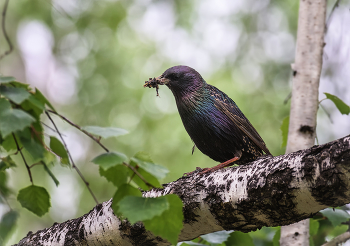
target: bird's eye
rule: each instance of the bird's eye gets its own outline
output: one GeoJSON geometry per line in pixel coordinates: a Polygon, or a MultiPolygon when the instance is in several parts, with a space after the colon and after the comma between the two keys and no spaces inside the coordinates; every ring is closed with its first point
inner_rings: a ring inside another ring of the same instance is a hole
{"type": "Polygon", "coordinates": [[[174,80],[179,78],[178,74],[174,73],[172,73],[167,76],[169,79],[173,79],[174,80]]]}

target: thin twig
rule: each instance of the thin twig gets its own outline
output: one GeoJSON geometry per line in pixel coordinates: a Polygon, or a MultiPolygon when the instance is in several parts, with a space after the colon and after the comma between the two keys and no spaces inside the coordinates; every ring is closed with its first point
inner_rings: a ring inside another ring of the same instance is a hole
{"type": "MultiPolygon", "coordinates": [[[[101,139],[99,138],[97,138],[88,132],[84,130],[78,125],[72,122],[65,117],[58,113],[54,111],[50,110],[46,110],[45,112],[48,116],[48,112],[49,112],[58,116],[68,123],[76,128],[87,135],[88,136],[101,146],[106,152],[109,152],[109,149],[102,144],[99,140],[101,139]]],[[[147,182],[143,176],[133,167],[130,165],[126,163],[123,164],[126,166],[134,172],[145,184],[151,187],[155,188],[154,186],[147,182]]],[[[56,130],[58,133],[57,127],[56,130]]],[[[51,121],[53,120],[51,119],[50,119],[51,121]]],[[[68,150],[67,151],[69,154],[68,150]]]]}
{"type": "Polygon", "coordinates": [[[37,165],[43,165],[41,164],[43,163],[40,162],[32,164],[29,168],[31,168],[37,165]]]}
{"type": "Polygon", "coordinates": [[[46,111],[54,114],[58,116],[71,125],[78,129],[82,132],[88,136],[101,146],[106,152],[110,152],[109,151],[99,140],[99,139],[94,136],[80,127],[81,126],[77,125],[69,120],[65,117],[60,114],[57,113],[57,112],[50,110],[46,110],[46,111]]]}
{"type": "Polygon", "coordinates": [[[284,100],[283,104],[287,104],[290,99],[291,99],[292,93],[290,92],[284,100]]]}
{"type": "Polygon", "coordinates": [[[333,122],[331,118],[331,116],[327,110],[323,107],[321,103],[325,100],[329,99],[326,97],[327,98],[323,98],[323,99],[318,102],[320,103],[318,103],[320,107],[324,110],[329,119],[332,124],[333,124],[333,122]]]}
{"type": "Polygon", "coordinates": [[[327,97],[325,98],[324,98],[319,101],[319,104],[321,104],[321,102],[328,99],[327,97]]]}
{"type": "Polygon", "coordinates": [[[333,124],[333,121],[330,114],[329,113],[322,105],[321,103],[320,105],[321,107],[324,111],[328,117],[331,123],[333,124]]]}
{"type": "Polygon", "coordinates": [[[17,151],[19,151],[21,155],[27,169],[29,175],[30,181],[33,184],[32,174],[31,173],[30,168],[27,163],[21,150],[18,143],[14,133],[12,133],[13,137],[15,141],[15,143],[17,147],[17,151]]]}
{"type": "Polygon", "coordinates": [[[315,134],[315,137],[317,145],[319,145],[319,139],[318,141],[317,131],[315,134]]]}
{"type": "Polygon", "coordinates": [[[6,13],[9,1],[10,0],[6,0],[4,6],[4,8],[2,14],[2,31],[5,38],[9,46],[9,50],[5,51],[0,57],[0,60],[9,54],[13,51],[13,47],[11,42],[7,34],[5,26],[6,13]]]}
{"type": "Polygon", "coordinates": [[[132,170],[145,184],[150,187],[155,188],[157,188],[145,180],[141,174],[132,166],[127,163],[123,162],[123,166],[124,165],[132,170]]]}
{"type": "Polygon", "coordinates": [[[71,160],[72,166],[77,172],[85,184],[89,191],[98,206],[99,203],[96,198],[94,194],[90,188],[89,183],[87,182],[82,174],[78,168],[75,164],[71,155],[63,138],[56,125],[52,119],[47,111],[45,111],[46,114],[49,119],[53,125],[59,136],[63,143],[68,155],[70,160],[71,160]]]}
{"type": "MultiPolygon", "coordinates": [[[[49,129],[54,132],[55,132],[57,131],[43,122],[41,120],[41,124],[48,128],[49,129]]],[[[63,134],[61,135],[66,137],[66,135],[63,134]]]]}
{"type": "Polygon", "coordinates": [[[341,234],[334,238],[330,241],[322,245],[323,246],[334,246],[339,245],[346,242],[346,241],[350,239],[350,232],[346,231],[345,233],[341,234]]]}

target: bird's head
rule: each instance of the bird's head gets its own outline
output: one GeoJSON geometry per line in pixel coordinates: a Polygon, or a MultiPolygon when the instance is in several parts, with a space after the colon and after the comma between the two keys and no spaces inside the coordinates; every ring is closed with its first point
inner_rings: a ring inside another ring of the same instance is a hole
{"type": "Polygon", "coordinates": [[[206,83],[201,76],[197,71],[190,67],[186,66],[180,66],[175,66],[170,68],[166,70],[163,74],[156,78],[158,84],[164,84],[175,94],[181,94],[195,91],[206,83]]]}

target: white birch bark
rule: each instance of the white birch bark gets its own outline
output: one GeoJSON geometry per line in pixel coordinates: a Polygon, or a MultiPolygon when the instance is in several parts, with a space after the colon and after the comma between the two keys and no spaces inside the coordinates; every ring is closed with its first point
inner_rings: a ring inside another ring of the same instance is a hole
{"type": "MultiPolygon", "coordinates": [[[[327,144],[296,152],[276,157],[263,157],[247,165],[222,169],[210,174],[201,175],[195,174],[164,185],[164,189],[155,189],[143,193],[143,197],[156,197],[168,194],[177,194],[182,200],[184,204],[184,227],[179,237],[179,241],[190,240],[204,234],[222,230],[236,230],[246,232],[258,229],[264,226],[276,226],[290,224],[311,217],[319,211],[330,206],[341,206],[350,202],[350,135],[343,138],[327,144]]],[[[121,220],[115,216],[111,208],[111,200],[97,206],[81,217],[61,223],[56,223],[52,226],[34,233],[31,232],[16,245],[103,245],[136,246],[171,245],[167,241],[155,236],[144,228],[142,223],[131,224],[125,220],[121,220]]]]}
{"type": "MultiPolygon", "coordinates": [[[[326,0],[300,0],[297,39],[295,63],[292,65],[293,73],[293,82],[290,117],[288,139],[286,153],[308,148],[314,145],[316,130],[316,118],[318,106],[318,93],[319,83],[322,66],[322,60],[326,15],[326,0]]],[[[281,228],[280,246],[299,245],[309,245],[309,220],[305,220],[289,226],[285,226],[281,228]]]]}

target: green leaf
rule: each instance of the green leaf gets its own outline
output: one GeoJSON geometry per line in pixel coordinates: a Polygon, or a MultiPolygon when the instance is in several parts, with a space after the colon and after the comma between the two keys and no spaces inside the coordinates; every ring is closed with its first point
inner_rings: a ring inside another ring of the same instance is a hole
{"type": "Polygon", "coordinates": [[[4,95],[7,98],[17,104],[20,104],[25,100],[30,97],[30,93],[26,90],[22,88],[11,87],[5,86],[0,86],[0,94],[4,95]]]}
{"type": "Polygon", "coordinates": [[[253,240],[252,239],[248,233],[238,232],[240,231],[235,231],[230,234],[230,236],[226,242],[226,246],[234,246],[239,245],[250,246],[254,246],[253,240]]]}
{"type": "Polygon", "coordinates": [[[150,198],[130,196],[126,196],[118,203],[119,207],[118,211],[128,218],[129,222],[133,224],[138,221],[142,221],[146,220],[151,219],[155,216],[160,215],[166,210],[169,209],[169,205],[168,201],[164,196],[155,198],[150,198]]]}
{"type": "Polygon", "coordinates": [[[32,134],[29,128],[26,128],[25,130],[18,133],[19,137],[20,140],[24,148],[30,153],[33,158],[34,161],[38,161],[42,159],[44,156],[44,154],[46,151],[42,144],[43,143],[37,142],[39,141],[32,137],[32,134]]]}
{"type": "Polygon", "coordinates": [[[105,177],[108,181],[113,183],[116,187],[120,187],[123,184],[127,183],[127,182],[129,175],[129,171],[127,167],[123,165],[118,165],[116,166],[108,168],[110,169],[104,170],[101,166],[99,169],[100,176],[101,176],[105,177]]]}
{"type": "Polygon", "coordinates": [[[335,237],[340,235],[346,232],[349,228],[349,226],[348,225],[344,225],[342,224],[335,227],[335,228],[328,233],[327,237],[335,237]]]}
{"type": "Polygon", "coordinates": [[[281,125],[280,129],[282,132],[282,143],[281,148],[286,147],[287,143],[288,136],[289,122],[289,116],[288,116],[284,118],[281,125]]]}
{"type": "MultiPolygon", "coordinates": [[[[29,153],[27,149],[23,148],[22,147],[21,151],[24,157],[24,158],[29,166],[34,164],[38,162],[39,161],[41,160],[39,159],[34,159],[31,153],[29,153]]],[[[22,158],[20,158],[21,163],[22,162],[22,158]]]]}
{"type": "Polygon", "coordinates": [[[129,196],[134,196],[141,197],[142,195],[141,191],[138,189],[128,184],[122,184],[118,189],[113,197],[112,208],[115,214],[120,215],[122,214],[119,211],[119,203],[124,197],[129,196]]]}
{"type": "Polygon", "coordinates": [[[19,216],[17,212],[12,210],[3,215],[0,224],[0,245],[5,245],[6,240],[8,239],[11,234],[11,232],[14,228],[16,224],[17,220],[19,216]]]}
{"type": "Polygon", "coordinates": [[[68,165],[70,164],[68,154],[64,146],[56,137],[50,136],[50,148],[53,152],[59,156],[63,165],[68,165]]]}
{"type": "Polygon", "coordinates": [[[44,154],[43,162],[47,165],[56,165],[54,164],[58,163],[58,159],[56,155],[48,151],[47,150],[44,154]]]}
{"type": "Polygon", "coordinates": [[[35,99],[34,100],[32,94],[29,98],[22,103],[21,104],[22,109],[26,112],[32,116],[38,120],[36,121],[40,121],[40,118],[43,112],[43,105],[35,99]]]}
{"type": "Polygon", "coordinates": [[[18,109],[13,109],[11,108],[11,104],[5,99],[4,98],[0,98],[0,131],[3,137],[6,138],[10,133],[22,130],[36,120],[35,119],[34,117],[23,111],[18,109]]]}
{"type": "Polygon", "coordinates": [[[321,211],[320,211],[324,216],[328,218],[334,227],[335,227],[342,223],[343,222],[347,222],[345,221],[349,220],[350,216],[348,213],[340,209],[334,209],[334,212],[332,208],[327,208],[321,211]]]}
{"type": "Polygon", "coordinates": [[[36,87],[35,89],[35,93],[33,94],[35,98],[39,100],[42,104],[46,104],[48,106],[54,111],[56,112],[56,111],[49,101],[46,98],[36,87]]]}
{"type": "MultiPolygon", "coordinates": [[[[4,140],[2,143],[3,148],[8,152],[10,152],[12,150],[17,150],[17,148],[16,144],[12,135],[8,135],[4,140]]],[[[19,142],[19,146],[21,147],[21,145],[19,142]]]]}
{"type": "MultiPolygon", "coordinates": [[[[183,205],[181,199],[177,195],[171,194],[163,197],[166,198],[169,205],[169,208],[164,211],[161,215],[158,215],[149,220],[143,220],[146,229],[151,231],[154,235],[159,236],[169,241],[176,246],[177,240],[178,242],[178,237],[183,227],[183,215],[182,211],[183,205]]],[[[157,197],[157,199],[162,197],[157,197]]]]}
{"type": "Polygon", "coordinates": [[[16,165],[14,161],[12,160],[10,156],[6,156],[8,157],[1,158],[0,161],[0,171],[3,171],[7,169],[12,167],[16,167],[16,165]]]}
{"type": "Polygon", "coordinates": [[[350,106],[346,104],[340,99],[336,96],[328,93],[324,93],[328,99],[330,99],[336,106],[342,115],[343,114],[349,115],[350,113],[350,106]]]}
{"type": "Polygon", "coordinates": [[[0,77],[0,84],[3,84],[12,82],[16,80],[14,77],[7,76],[5,77],[0,77]]]}
{"type": "MultiPolygon", "coordinates": [[[[158,179],[148,172],[144,170],[145,169],[139,167],[138,169],[137,167],[137,171],[143,178],[143,179],[147,181],[147,182],[155,187],[162,187],[158,179]]],[[[144,181],[130,169],[129,170],[129,175],[133,177],[133,179],[132,179],[141,189],[146,190],[153,188],[154,187],[148,187],[150,186],[146,185],[144,181]]]]}
{"type": "MultiPolygon", "coordinates": [[[[131,165],[136,168],[139,174],[149,183],[156,187],[161,187],[159,180],[164,178],[169,171],[166,168],[156,164],[154,164],[150,157],[148,153],[144,152],[138,152],[131,159],[130,165],[131,165]]],[[[133,176],[133,181],[138,185],[144,190],[148,190],[152,187],[147,186],[142,179],[137,176],[138,175],[133,175],[133,171],[131,169],[129,174],[133,176]]]]}
{"type": "Polygon", "coordinates": [[[7,173],[3,171],[0,171],[0,191],[3,196],[7,197],[8,194],[10,194],[10,190],[7,186],[7,173]]]}
{"type": "Polygon", "coordinates": [[[310,236],[309,239],[309,246],[315,246],[315,244],[312,236],[310,236]]]}
{"type": "Polygon", "coordinates": [[[31,94],[28,100],[31,104],[40,110],[41,113],[45,108],[45,107],[44,103],[40,101],[40,100],[35,97],[35,95],[31,94]]]}
{"type": "Polygon", "coordinates": [[[33,185],[31,185],[19,191],[17,198],[17,200],[21,203],[22,207],[27,208],[28,210],[41,217],[43,215],[48,212],[49,208],[51,207],[50,202],[50,198],[49,194],[46,190],[45,188],[33,185]]]}
{"type": "Polygon", "coordinates": [[[56,186],[56,188],[59,184],[59,181],[57,179],[51,171],[43,161],[41,161],[41,162],[43,166],[45,171],[47,172],[54,182],[56,186]]]}
{"type": "Polygon", "coordinates": [[[15,81],[13,81],[12,80],[11,85],[17,88],[23,88],[27,90],[28,92],[29,88],[29,84],[27,84],[15,81]]]}
{"type": "Polygon", "coordinates": [[[103,138],[116,137],[127,134],[128,132],[127,130],[119,128],[111,127],[107,127],[89,126],[84,126],[86,127],[82,127],[82,129],[94,135],[100,136],[103,138]]]}
{"type": "Polygon", "coordinates": [[[141,151],[137,152],[134,156],[134,158],[135,158],[141,161],[146,162],[154,163],[150,156],[147,152],[143,151],[141,151]]]}
{"type": "Polygon", "coordinates": [[[280,242],[279,244],[281,232],[281,227],[278,227],[273,238],[272,243],[273,241],[273,246],[280,246],[280,242]]]}
{"type": "Polygon", "coordinates": [[[109,169],[111,167],[122,164],[123,162],[127,160],[127,156],[122,153],[114,152],[108,152],[95,157],[92,161],[92,162],[98,165],[105,170],[109,169]]]}
{"type": "Polygon", "coordinates": [[[141,151],[141,152],[136,153],[134,157],[131,158],[131,164],[134,166],[138,165],[140,167],[146,171],[147,172],[151,174],[159,180],[161,180],[166,177],[166,176],[169,171],[168,169],[164,167],[153,163],[148,153],[144,152],[141,151]]]}
{"type": "Polygon", "coordinates": [[[310,226],[309,233],[312,236],[317,234],[319,227],[319,222],[317,220],[311,219],[310,218],[310,223],[309,228],[310,226]]]}

